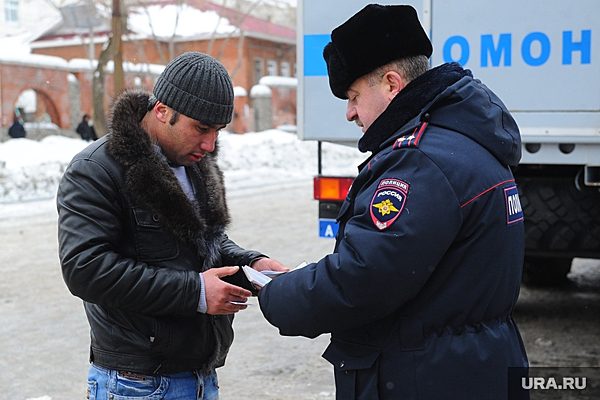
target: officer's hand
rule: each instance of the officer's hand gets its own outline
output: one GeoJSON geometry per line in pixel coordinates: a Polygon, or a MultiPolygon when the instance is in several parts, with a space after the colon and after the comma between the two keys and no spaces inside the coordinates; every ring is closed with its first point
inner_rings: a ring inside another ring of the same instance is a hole
{"type": "Polygon", "coordinates": [[[257,260],[252,263],[251,267],[258,271],[281,271],[286,272],[290,270],[288,268],[278,261],[273,259],[267,258],[266,257],[257,260]]]}
{"type": "Polygon", "coordinates": [[[245,289],[228,283],[221,280],[220,277],[224,276],[233,275],[240,267],[230,267],[212,268],[202,273],[204,278],[207,307],[207,313],[212,315],[227,314],[232,314],[247,308],[247,305],[234,304],[231,302],[245,303],[252,293],[245,289]]]}

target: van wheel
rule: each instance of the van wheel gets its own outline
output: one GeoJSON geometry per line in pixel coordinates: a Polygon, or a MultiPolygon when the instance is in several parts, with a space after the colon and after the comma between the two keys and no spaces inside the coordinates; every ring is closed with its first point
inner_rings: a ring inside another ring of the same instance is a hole
{"type": "Polygon", "coordinates": [[[544,178],[524,178],[518,179],[521,202],[525,218],[525,257],[555,257],[563,260],[555,263],[565,265],[572,257],[595,258],[600,258],[600,190],[589,188],[578,189],[571,178],[563,177],[557,177],[552,179],[544,178]]]}

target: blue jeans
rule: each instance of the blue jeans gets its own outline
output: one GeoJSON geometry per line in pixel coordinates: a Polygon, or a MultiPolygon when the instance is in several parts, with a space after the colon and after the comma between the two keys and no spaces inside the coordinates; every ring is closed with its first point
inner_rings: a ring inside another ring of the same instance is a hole
{"type": "Polygon", "coordinates": [[[88,374],[88,388],[87,399],[92,400],[212,400],[218,400],[219,394],[217,376],[214,370],[206,375],[194,372],[187,372],[175,374],[154,376],[137,374],[121,371],[111,370],[92,364],[88,374]]]}

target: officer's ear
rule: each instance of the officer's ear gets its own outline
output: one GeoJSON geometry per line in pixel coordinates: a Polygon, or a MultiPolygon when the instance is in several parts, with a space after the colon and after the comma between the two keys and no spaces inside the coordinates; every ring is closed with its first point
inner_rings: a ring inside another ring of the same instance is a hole
{"type": "Polygon", "coordinates": [[[385,91],[389,101],[391,101],[406,85],[406,83],[403,79],[398,72],[391,70],[385,73],[382,79],[382,83],[383,83],[385,87],[385,91]]]}

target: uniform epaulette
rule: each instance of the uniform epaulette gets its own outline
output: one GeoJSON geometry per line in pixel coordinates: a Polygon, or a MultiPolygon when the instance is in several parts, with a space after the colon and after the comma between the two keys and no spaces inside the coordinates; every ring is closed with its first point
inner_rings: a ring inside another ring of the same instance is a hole
{"type": "Polygon", "coordinates": [[[394,150],[402,148],[418,147],[421,138],[428,124],[427,120],[422,122],[415,128],[411,135],[405,136],[400,137],[394,142],[393,147],[394,150]]]}

